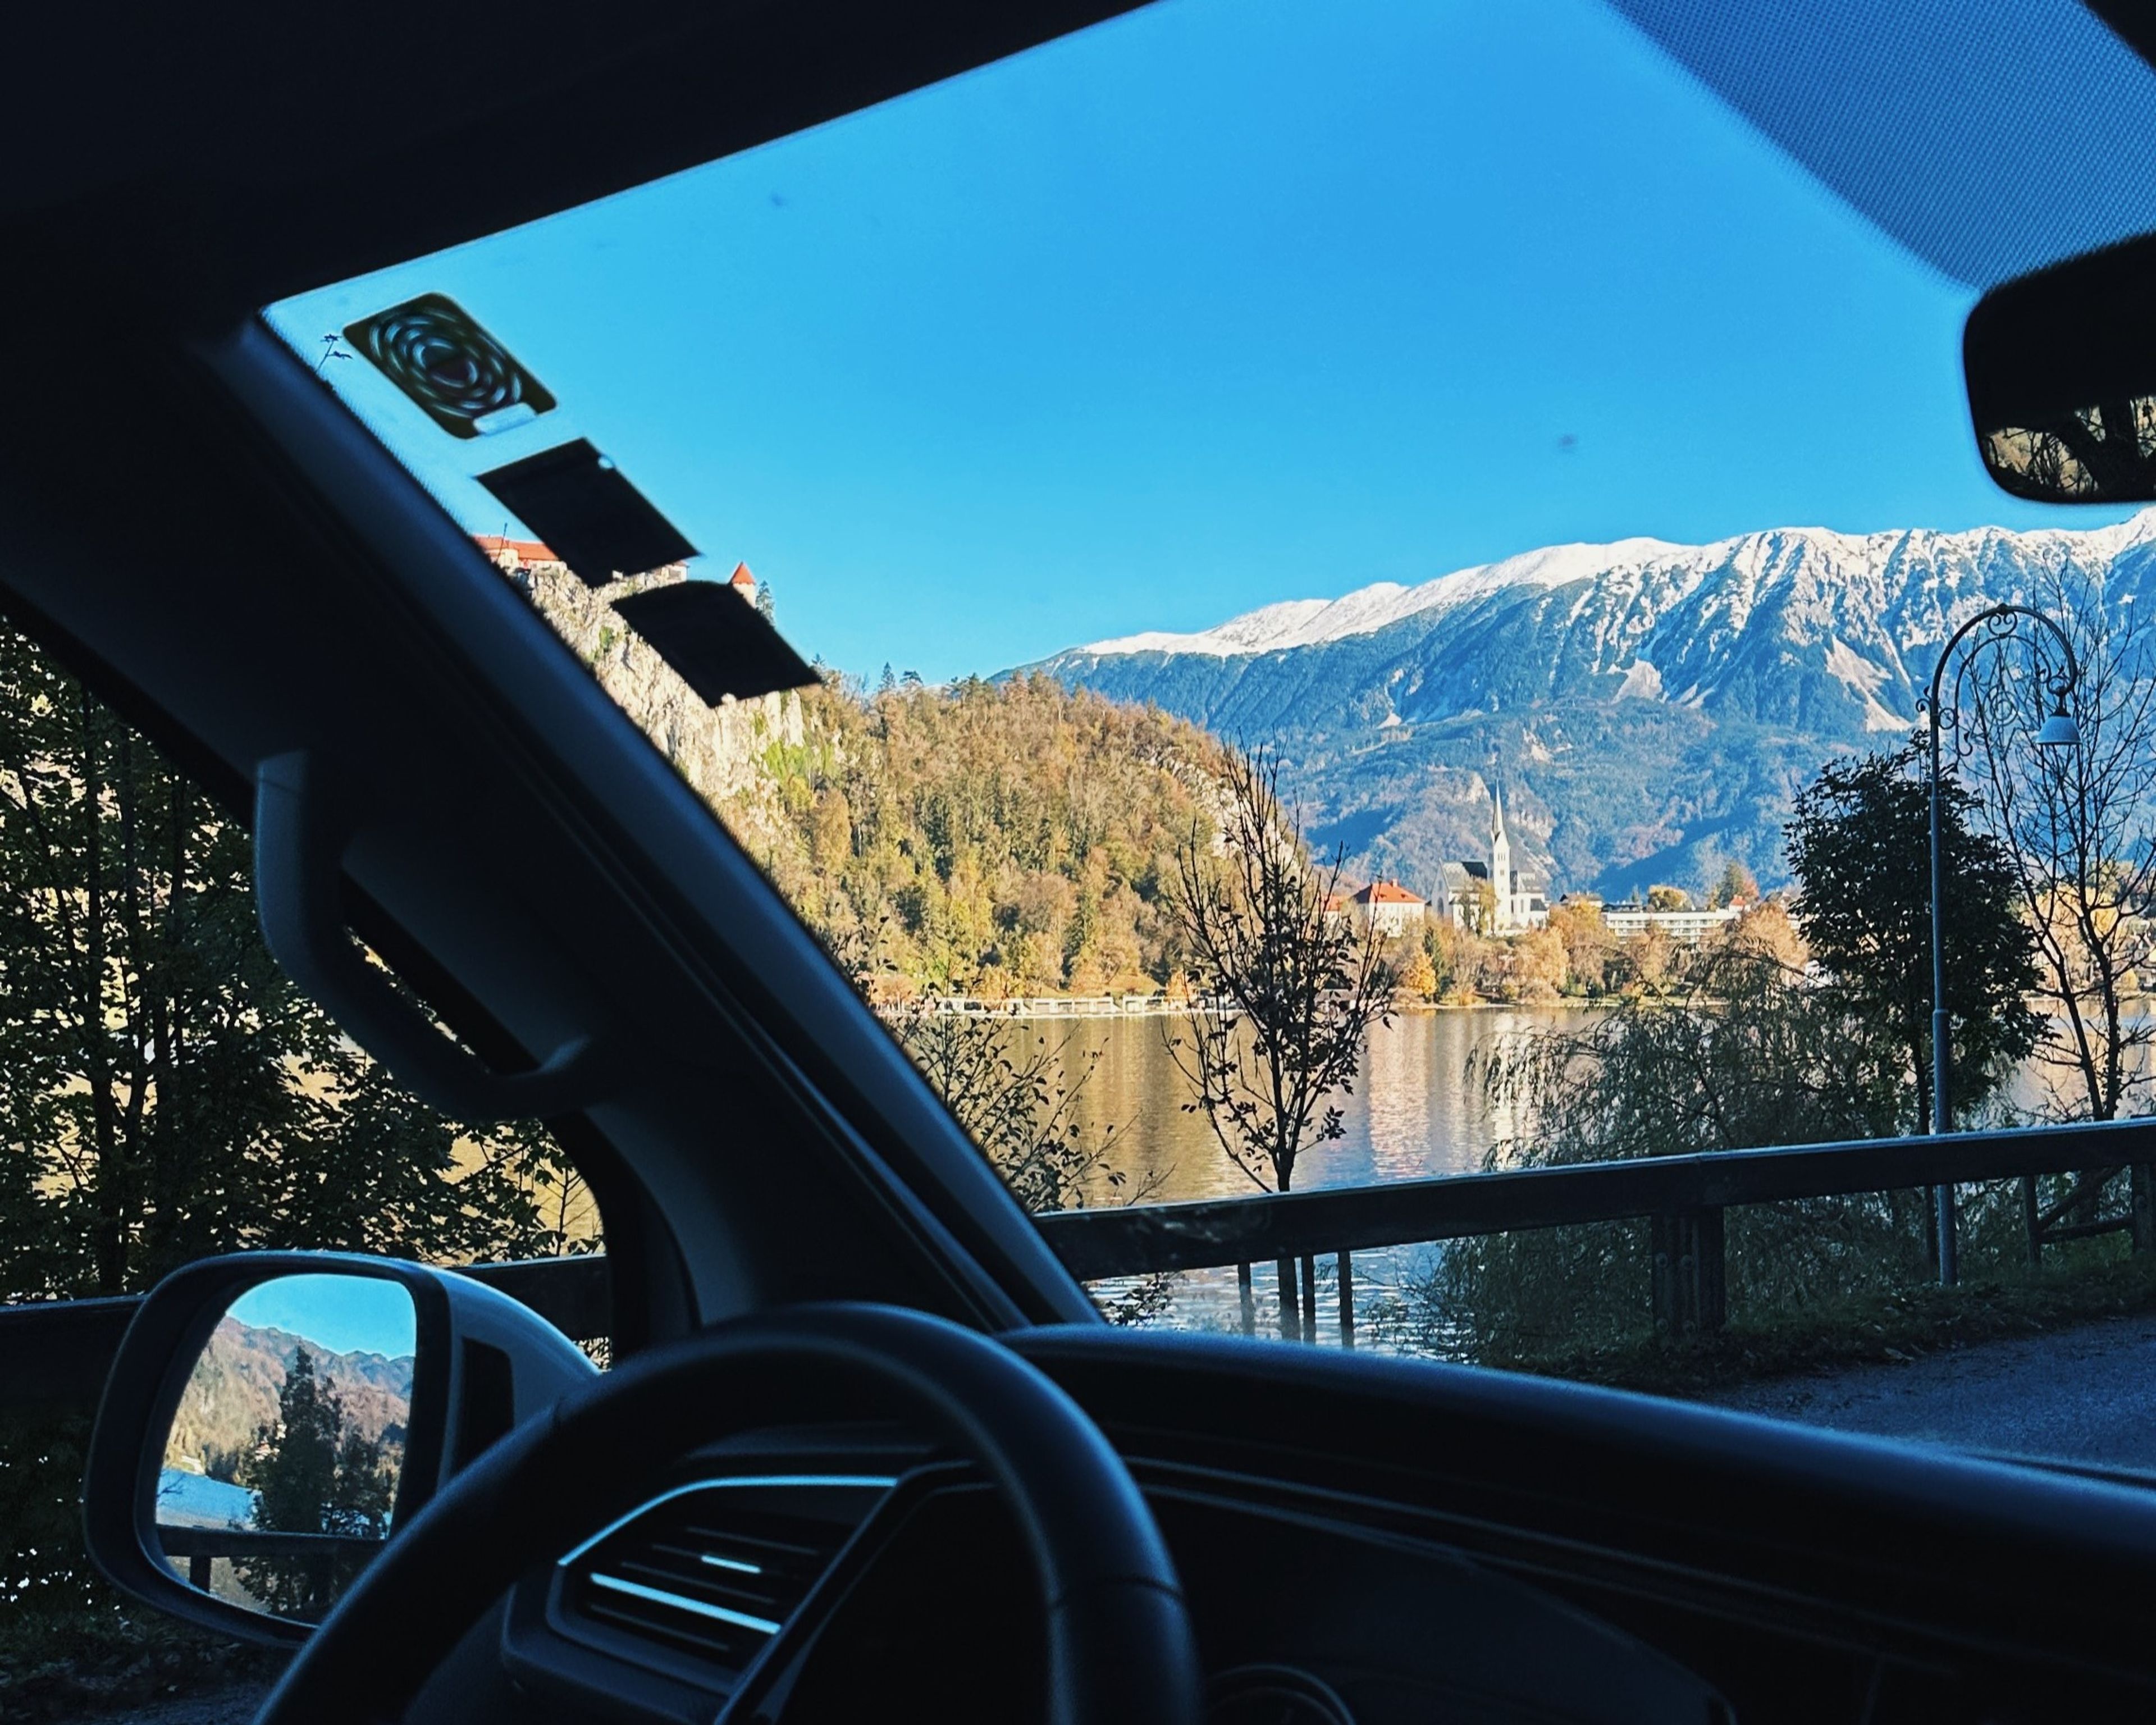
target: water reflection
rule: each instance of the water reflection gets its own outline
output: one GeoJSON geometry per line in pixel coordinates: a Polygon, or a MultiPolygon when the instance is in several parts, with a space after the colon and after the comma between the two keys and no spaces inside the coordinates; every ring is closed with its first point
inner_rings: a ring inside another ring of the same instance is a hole
{"type": "MultiPolygon", "coordinates": [[[[1512,1129],[1486,1108],[1471,1066],[1475,1055],[1507,1035],[1531,1028],[1575,1027],[1590,1021],[1589,1011],[1570,1009],[1536,1012],[1505,1009],[1453,1010],[1404,1015],[1373,1032],[1362,1077],[1352,1095],[1342,1098],[1345,1137],[1307,1153],[1296,1176],[1298,1189],[1349,1186],[1474,1172],[1490,1143],[1512,1129]]],[[[1074,1076],[1095,1061],[1079,1096],[1076,1116],[1090,1136],[1113,1129],[1109,1158],[1091,1183],[1089,1203],[1123,1202],[1137,1193],[1152,1203],[1248,1195],[1258,1189],[1223,1153],[1203,1117],[1186,1111],[1188,1091],[1163,1040],[1183,1032],[1177,1019],[1127,1019],[1037,1021],[1025,1029],[1062,1050],[1065,1070],[1074,1076]],[[1124,1176],[1119,1189],[1106,1178],[1111,1171],[1124,1176]]]]}

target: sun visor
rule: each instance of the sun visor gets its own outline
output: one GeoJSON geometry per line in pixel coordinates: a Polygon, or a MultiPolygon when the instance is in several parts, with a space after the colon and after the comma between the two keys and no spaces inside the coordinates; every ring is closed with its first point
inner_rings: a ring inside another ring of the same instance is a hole
{"type": "Polygon", "coordinates": [[[696,556],[694,546],[588,440],[581,439],[477,475],[478,481],[536,535],[586,583],[599,588],[622,576],[642,573],[696,556]]]}
{"type": "Polygon", "coordinates": [[[816,683],[818,676],[755,607],[729,586],[711,581],[693,580],[662,586],[613,601],[613,608],[707,704],[716,705],[723,696],[745,699],[816,683]]]}

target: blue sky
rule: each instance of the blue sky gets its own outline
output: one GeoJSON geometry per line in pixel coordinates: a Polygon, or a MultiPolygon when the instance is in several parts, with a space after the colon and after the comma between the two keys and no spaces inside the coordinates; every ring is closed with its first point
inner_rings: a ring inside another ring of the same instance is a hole
{"type": "Polygon", "coordinates": [[[416,1351],[416,1317],[412,1297],[401,1284],[387,1279],[329,1274],[282,1276],[258,1286],[234,1303],[228,1315],[251,1327],[280,1329],[333,1353],[372,1352],[393,1358],[412,1356],[416,1351]]]}
{"type": "Polygon", "coordinates": [[[470,527],[504,524],[470,474],[579,434],[592,437],[701,547],[711,574],[744,559],[772,586],[781,628],[806,654],[870,676],[886,662],[940,680],[1143,629],[1198,629],[1269,601],[1419,579],[1544,544],[1650,534],[1691,542],[1769,526],[2094,525],[2102,516],[2023,506],[1994,490],[1975,458],[1964,412],[1957,344],[1972,294],[1902,253],[1815,184],[1595,0],[1167,0],[1145,12],[894,103],[560,218],[276,307],[275,320],[295,344],[427,289],[456,296],[562,398],[557,413],[475,444],[454,444],[356,359],[329,368],[337,388],[470,527]]]}

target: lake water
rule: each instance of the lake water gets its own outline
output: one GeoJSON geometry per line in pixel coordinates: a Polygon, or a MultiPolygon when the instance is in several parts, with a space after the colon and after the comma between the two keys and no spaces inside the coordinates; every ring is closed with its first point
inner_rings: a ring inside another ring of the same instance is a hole
{"type": "MultiPolygon", "coordinates": [[[[1344,1137],[1306,1153],[1295,1175],[1296,1190],[1362,1185],[1476,1171],[1489,1145],[1510,1128],[1484,1109],[1470,1065],[1476,1054],[1529,1028],[1584,1024],[1593,1015],[1585,1010],[1475,1009],[1407,1014],[1373,1030],[1354,1094],[1337,1099],[1344,1114],[1344,1137]]],[[[1251,1195],[1260,1189],[1226,1158],[1202,1116],[1183,1111],[1188,1087],[1169,1054],[1165,1038],[1188,1034],[1188,1021],[1173,1017],[1032,1021],[1025,1029],[1062,1050],[1065,1071],[1078,1073],[1098,1056],[1076,1097],[1076,1116],[1091,1137],[1112,1127],[1111,1155],[1086,1194],[1092,1204],[1127,1200],[1136,1193],[1150,1203],[1251,1195]],[[1105,1178],[1111,1169],[1124,1177],[1119,1189],[1105,1178]]]]}
{"type": "MultiPolygon", "coordinates": [[[[1584,1028],[1594,1019],[1592,1009],[1488,1009],[1405,1014],[1373,1032],[1353,1095],[1342,1098],[1343,1137],[1306,1152],[1295,1174],[1296,1190],[1356,1186],[1477,1172],[1491,1144],[1512,1133],[1514,1123],[1487,1108],[1475,1065],[1502,1040],[1532,1030],[1584,1028]]],[[[1183,1111],[1188,1087],[1169,1054],[1165,1038],[1188,1032],[1188,1021],[1172,1018],[1033,1020],[1024,1028],[1061,1050],[1066,1073],[1089,1071],[1073,1111],[1090,1138],[1112,1127],[1108,1158],[1087,1186],[1088,1205],[1251,1196],[1260,1189],[1226,1158],[1202,1116],[1183,1111]]],[[[1240,1297],[1232,1270],[1178,1276],[1166,1324],[1240,1328],[1240,1297]]],[[[1391,1296],[1424,1273],[1439,1247],[1416,1245],[1355,1256],[1358,1308],[1391,1296]]],[[[2009,1089],[2011,1106],[2030,1115],[2041,1112],[2058,1078],[2031,1064],[2009,1089]]],[[[1320,1343],[1335,1341],[1331,1260],[1322,1260],[1320,1343]]],[[[1270,1266],[1256,1266],[1260,1333],[1276,1313],[1270,1266]]],[[[1112,1297],[1124,1285],[1107,1282],[1096,1291],[1112,1297]]]]}
{"type": "Polygon", "coordinates": [[[244,1487],[183,1470],[167,1467],[160,1471],[156,1503],[156,1519],[160,1525],[190,1527],[252,1527],[254,1506],[254,1492],[244,1487]]]}
{"type": "MultiPolygon", "coordinates": [[[[1373,1031],[1353,1093],[1337,1099],[1343,1113],[1343,1137],[1306,1152],[1293,1183],[1298,1191],[1476,1173],[1491,1142],[1509,1134],[1512,1122],[1486,1109],[1473,1066],[1503,1039],[1532,1029],[1585,1025],[1593,1014],[1579,1008],[1535,1011],[1491,1009],[1405,1014],[1373,1031]]],[[[1226,1158],[1202,1116],[1184,1111],[1188,1091],[1165,1039],[1188,1033],[1188,1021],[1173,1018],[1033,1020],[1024,1028],[1060,1051],[1065,1074],[1085,1076],[1073,1111],[1090,1139],[1111,1128],[1109,1156],[1089,1183],[1086,1201],[1091,1205],[1250,1196],[1260,1189],[1226,1158]]],[[[1157,1321],[1175,1327],[1240,1328],[1240,1296],[1232,1269],[1186,1273],[1175,1278],[1170,1307],[1157,1321]]],[[[1412,1246],[1355,1256],[1356,1304],[1365,1312],[1424,1273],[1435,1247],[1412,1246]]],[[[1337,1343],[1333,1260],[1320,1260],[1321,1344],[1337,1343]]],[[[1274,1271],[1268,1264],[1254,1269],[1260,1334],[1277,1321],[1274,1271]]],[[[1130,1289],[1111,1281],[1096,1286],[1096,1293],[1111,1300],[1130,1289]]]]}

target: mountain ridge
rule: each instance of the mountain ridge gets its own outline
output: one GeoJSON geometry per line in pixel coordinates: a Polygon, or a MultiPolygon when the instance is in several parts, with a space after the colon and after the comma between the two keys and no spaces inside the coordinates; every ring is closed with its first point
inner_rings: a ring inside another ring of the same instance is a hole
{"type": "Polygon", "coordinates": [[[1986,603],[2095,591],[2112,607],[2156,602],[2156,510],[2097,528],[1900,530],[1856,535],[1817,528],[1768,528],[1693,547],[1649,538],[1547,547],[1407,587],[1379,583],[1331,599],[1287,600],[1187,634],[1146,631],[1069,649],[1024,669],[1118,698],[1150,701],[1233,739],[1279,746],[1315,839],[1345,848],[1353,865],[1430,891],[1445,858],[1481,854],[1491,787],[1502,780],[1517,837],[1558,887],[1619,893],[1663,879],[1696,886],[1732,856],[1770,880],[1783,876],[1779,831],[1794,789],[1830,755],[1878,747],[1914,726],[1922,687],[1946,634],[1986,603]]]}
{"type": "Polygon", "coordinates": [[[338,1393],[351,1429],[371,1442],[393,1435],[398,1441],[408,1422],[415,1361],[410,1354],[393,1357],[365,1350],[337,1353],[278,1327],[246,1325],[228,1314],[220,1319],[203,1348],[173,1415],[166,1458],[198,1473],[226,1469],[252,1445],[257,1430],[277,1423],[280,1390],[301,1347],[310,1353],[317,1376],[338,1393]]]}

